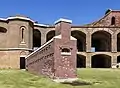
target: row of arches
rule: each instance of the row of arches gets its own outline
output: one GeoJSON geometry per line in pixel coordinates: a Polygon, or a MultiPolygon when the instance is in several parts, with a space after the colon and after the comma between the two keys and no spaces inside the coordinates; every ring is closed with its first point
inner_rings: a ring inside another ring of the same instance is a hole
{"type": "MultiPolygon", "coordinates": [[[[91,67],[94,68],[110,68],[111,66],[111,62],[112,64],[111,60],[112,62],[111,58],[112,57],[104,54],[97,54],[99,55],[95,55],[91,57],[91,67]]],[[[77,55],[77,68],[85,68],[86,66],[86,57],[82,55],[77,55]]],[[[118,56],[117,59],[117,63],[120,63],[120,56],[118,56]]]]}
{"type": "MultiPolygon", "coordinates": [[[[41,33],[38,29],[34,29],[33,34],[33,47],[40,47],[41,45],[41,33]]],[[[46,42],[53,38],[55,35],[55,31],[53,30],[49,32],[48,33],[46,37],[46,42]]]]}
{"type": "MultiPolygon", "coordinates": [[[[103,54],[97,54],[99,55],[95,55],[91,57],[91,67],[94,68],[111,68],[111,62],[112,64],[111,60],[111,56],[110,56],[103,54]]],[[[77,63],[77,68],[86,68],[86,57],[82,55],[77,55],[77,61],[76,65],[77,63]]],[[[25,57],[20,57],[20,69],[25,69],[25,57]]],[[[120,63],[120,56],[118,56],[117,59],[117,63],[120,63]]]]}
{"type": "MultiPolygon", "coordinates": [[[[91,36],[91,45],[92,49],[91,47],[92,52],[96,52],[98,51],[103,52],[103,51],[107,52],[111,51],[111,34],[105,31],[101,30],[99,31],[94,32],[91,36]]],[[[71,35],[77,39],[77,48],[79,52],[85,52],[86,50],[86,34],[81,31],[75,30],[76,31],[72,31],[71,34],[71,35]]],[[[35,29],[33,32],[33,46],[36,47],[40,47],[41,45],[41,34],[39,30],[35,29]]],[[[49,32],[48,32],[46,36],[46,42],[48,41],[55,36],[55,31],[53,30],[49,32]]],[[[117,51],[120,51],[120,33],[118,33],[117,36],[117,51]]]]}

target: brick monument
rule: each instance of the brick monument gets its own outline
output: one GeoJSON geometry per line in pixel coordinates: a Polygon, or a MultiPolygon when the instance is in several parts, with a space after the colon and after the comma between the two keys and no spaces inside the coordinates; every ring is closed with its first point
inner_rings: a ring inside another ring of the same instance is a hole
{"type": "Polygon", "coordinates": [[[71,36],[71,25],[72,21],[71,20],[63,19],[59,19],[59,20],[55,22],[55,37],[54,37],[50,40],[44,44],[39,48],[26,57],[26,67],[29,72],[36,74],[41,74],[49,77],[56,80],[63,79],[69,79],[73,80],[77,78],[76,69],[76,52],[77,54],[76,41],[77,43],[76,39],[71,36]]]}

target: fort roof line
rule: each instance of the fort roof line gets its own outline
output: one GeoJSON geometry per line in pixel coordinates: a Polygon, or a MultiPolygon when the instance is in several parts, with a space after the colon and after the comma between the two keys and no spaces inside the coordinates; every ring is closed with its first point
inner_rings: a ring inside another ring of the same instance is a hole
{"type": "Polygon", "coordinates": [[[5,19],[6,18],[0,18],[1,21],[5,21],[17,19],[24,20],[28,21],[33,22],[34,26],[38,26],[49,27],[49,25],[42,24],[36,23],[35,22],[35,21],[27,17],[19,16],[12,16],[14,17],[9,17],[5,19]]]}
{"type": "Polygon", "coordinates": [[[54,22],[54,24],[56,24],[60,22],[63,22],[72,23],[72,20],[64,19],[65,18],[60,18],[60,19],[54,22]]]}
{"type": "Polygon", "coordinates": [[[42,24],[34,23],[34,26],[38,26],[49,27],[49,25],[42,24]]]}
{"type": "MultiPolygon", "coordinates": [[[[61,38],[61,35],[57,35],[59,36],[54,36],[52,39],[45,43],[40,47],[30,54],[25,58],[27,58],[38,51],[42,48],[48,44],[53,41],[54,38],[61,38]]],[[[54,24],[61,22],[73,23],[72,22],[72,20],[71,20],[60,18],[60,19],[54,22],[54,24]]],[[[77,39],[71,36],[70,39],[73,40],[77,40],[77,39]]],[[[40,25],[42,24],[38,24],[36,25],[40,25]]],[[[49,25],[45,25],[43,26],[47,26],[49,25]]]]}
{"type": "Polygon", "coordinates": [[[0,18],[0,20],[7,21],[8,20],[17,19],[28,20],[26,21],[36,22],[32,20],[31,19],[26,17],[15,16],[13,17],[9,17],[5,19],[6,18],[0,18]]]}

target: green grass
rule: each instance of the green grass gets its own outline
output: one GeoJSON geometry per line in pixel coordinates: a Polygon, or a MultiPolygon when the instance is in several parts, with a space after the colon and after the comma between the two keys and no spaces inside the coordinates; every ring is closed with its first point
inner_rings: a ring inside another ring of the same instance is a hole
{"type": "Polygon", "coordinates": [[[43,76],[38,76],[31,74],[26,71],[20,70],[0,70],[0,88],[119,88],[120,86],[120,69],[92,69],[88,68],[90,69],[78,69],[77,74],[78,72],[78,77],[80,81],[79,85],[74,85],[66,84],[56,83],[50,80],[50,79],[43,76]],[[88,85],[84,84],[84,82],[89,83],[91,84],[88,85]]]}

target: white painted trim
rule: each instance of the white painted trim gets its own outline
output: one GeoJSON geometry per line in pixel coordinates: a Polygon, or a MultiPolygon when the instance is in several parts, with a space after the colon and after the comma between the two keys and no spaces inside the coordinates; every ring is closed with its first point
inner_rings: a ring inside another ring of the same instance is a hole
{"type": "Polygon", "coordinates": [[[4,18],[0,18],[0,20],[6,21],[8,20],[4,18]]]}
{"type": "Polygon", "coordinates": [[[77,39],[71,36],[70,39],[71,40],[77,40],[77,39]]]}
{"type": "Polygon", "coordinates": [[[14,19],[20,19],[27,20],[32,22],[36,22],[30,19],[31,18],[23,17],[16,16],[14,17],[8,17],[7,20],[14,19]]]}
{"type": "Polygon", "coordinates": [[[33,49],[25,48],[0,48],[0,52],[2,50],[31,50],[33,49]]]}
{"type": "Polygon", "coordinates": [[[20,57],[26,57],[26,55],[20,55],[20,57]]]}
{"type": "MultiPolygon", "coordinates": [[[[54,38],[58,38],[61,39],[62,38],[61,35],[57,35],[59,36],[55,36],[54,38]]],[[[77,39],[71,36],[70,35],[70,40],[77,40],[77,39]]]]}
{"type": "Polygon", "coordinates": [[[6,18],[0,18],[0,20],[7,21],[8,20],[17,19],[21,19],[30,21],[34,23],[36,21],[30,20],[32,19],[25,17],[16,16],[12,17],[9,17],[5,19],[6,18]]]}
{"type": "Polygon", "coordinates": [[[34,26],[38,26],[49,27],[49,25],[42,24],[34,23],[34,26]]]}
{"type": "Polygon", "coordinates": [[[59,36],[54,36],[54,38],[58,38],[61,39],[61,35],[57,35],[59,36]]]}
{"type": "Polygon", "coordinates": [[[29,54],[26,58],[27,58],[38,51],[42,48],[48,44],[54,40],[52,39],[59,37],[57,36],[62,36],[60,35],[56,36],[55,36],[50,40],[37,49],[33,52],[29,54]]]}
{"type": "Polygon", "coordinates": [[[54,24],[56,24],[60,22],[63,22],[72,23],[72,20],[64,19],[65,18],[60,18],[60,19],[54,22],[54,24]]]}
{"type": "Polygon", "coordinates": [[[71,54],[71,52],[61,52],[61,56],[62,55],[70,56],[71,54]]]}
{"type": "Polygon", "coordinates": [[[3,18],[0,18],[0,20],[7,21],[7,20],[16,19],[21,19],[30,21],[34,23],[34,26],[38,26],[49,27],[49,25],[41,24],[35,23],[35,21],[31,20],[32,19],[25,17],[16,16],[12,17],[8,17],[7,19],[3,18]]]}
{"type": "MultiPolygon", "coordinates": [[[[50,40],[37,49],[33,52],[31,53],[27,56],[25,57],[27,58],[38,51],[42,48],[48,44],[53,41],[54,38],[61,38],[61,35],[57,35],[59,36],[55,36],[50,40]]],[[[76,40],[76,39],[71,36],[71,40],[76,40]]]]}
{"type": "Polygon", "coordinates": [[[53,38],[44,44],[33,52],[31,53],[27,56],[25,57],[27,58],[38,51],[45,46],[51,42],[52,42],[54,37],[53,38]]]}

